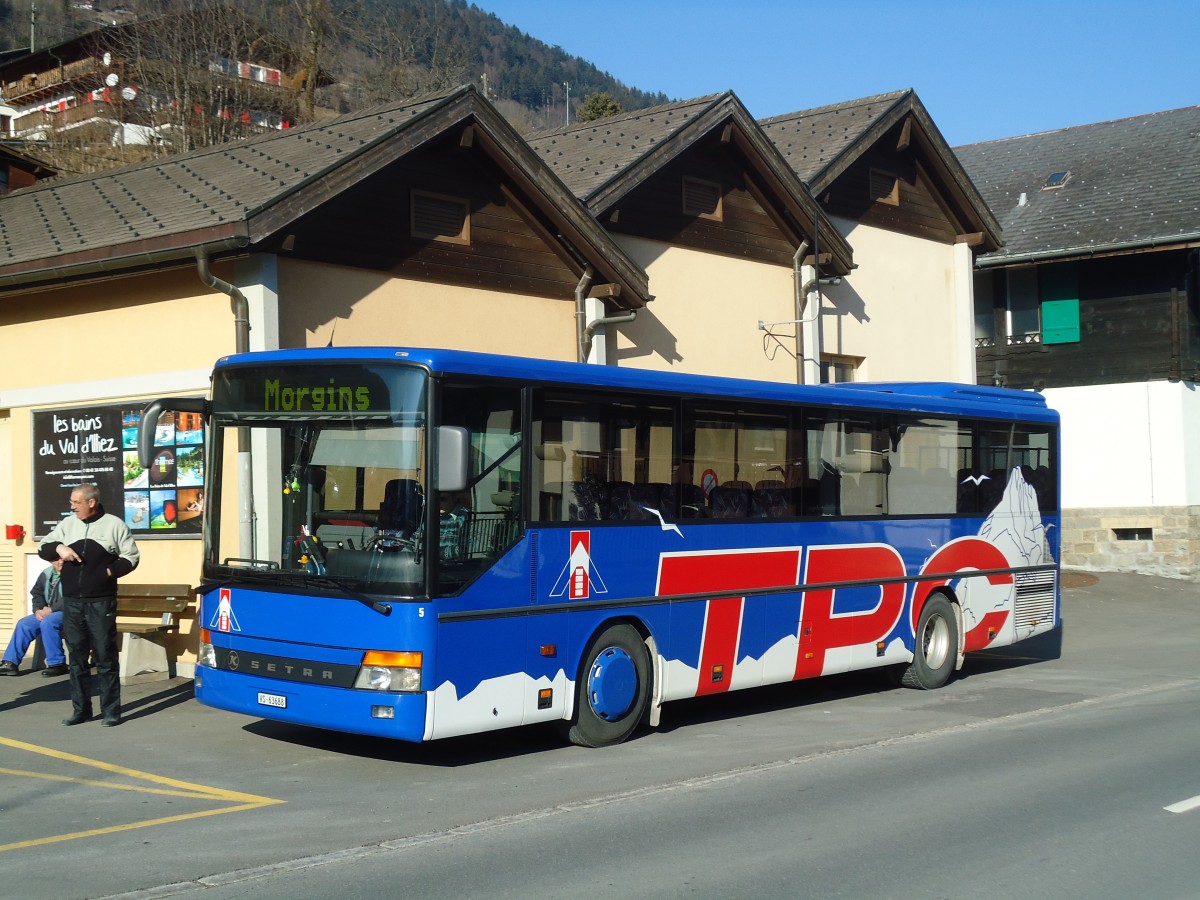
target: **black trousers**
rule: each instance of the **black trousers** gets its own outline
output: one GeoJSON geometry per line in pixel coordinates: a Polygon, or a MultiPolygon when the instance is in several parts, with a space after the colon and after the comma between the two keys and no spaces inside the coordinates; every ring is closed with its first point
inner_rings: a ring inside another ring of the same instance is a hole
{"type": "Polygon", "coordinates": [[[101,712],[102,716],[117,716],[120,710],[120,684],[116,619],[117,601],[115,596],[107,598],[64,598],[63,635],[69,651],[69,666],[73,712],[91,714],[91,680],[88,655],[94,656],[99,684],[101,712]]]}

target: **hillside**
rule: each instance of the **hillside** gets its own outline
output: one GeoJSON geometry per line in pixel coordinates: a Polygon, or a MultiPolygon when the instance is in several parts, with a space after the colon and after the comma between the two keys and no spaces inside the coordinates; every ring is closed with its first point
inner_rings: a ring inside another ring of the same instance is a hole
{"type": "MultiPolygon", "coordinates": [[[[293,59],[317,59],[322,78],[314,97],[316,118],[468,82],[476,84],[522,132],[564,124],[568,90],[573,120],[580,104],[591,94],[605,92],[626,110],[669,102],[663,93],[649,93],[623,84],[587,61],[551,47],[464,0],[241,0],[236,7],[263,30],[253,45],[281,49],[293,59]]],[[[0,55],[30,47],[44,49],[107,25],[149,19],[213,5],[192,0],[138,0],[59,3],[31,0],[0,0],[0,55]],[[31,27],[31,4],[36,8],[31,27]]],[[[271,64],[270,58],[250,61],[271,64]]]]}

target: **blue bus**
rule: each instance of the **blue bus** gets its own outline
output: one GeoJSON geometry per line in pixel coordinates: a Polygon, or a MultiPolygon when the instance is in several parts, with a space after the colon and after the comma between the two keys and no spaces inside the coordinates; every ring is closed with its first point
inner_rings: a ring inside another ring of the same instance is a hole
{"type": "Polygon", "coordinates": [[[221,358],[214,368],[210,398],[159,399],[145,409],[139,450],[148,458],[159,416],[201,412],[209,428],[196,698],[208,706],[309,726],[416,741],[552,721],[577,745],[602,746],[624,741],[640,724],[656,725],[667,701],[876,667],[912,688],[937,689],[962,665],[964,654],[1059,633],[1058,418],[1038,393],[943,383],[798,386],[431,349],[323,348],[249,353],[221,358]]]}

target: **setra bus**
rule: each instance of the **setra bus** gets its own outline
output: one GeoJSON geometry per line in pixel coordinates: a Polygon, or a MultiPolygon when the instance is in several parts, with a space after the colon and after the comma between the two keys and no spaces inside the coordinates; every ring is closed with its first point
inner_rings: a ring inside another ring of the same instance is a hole
{"type": "Polygon", "coordinates": [[[599,747],[624,741],[641,722],[656,726],[666,701],[875,667],[913,688],[940,688],[971,652],[1061,633],[1058,566],[1058,417],[1035,392],[939,383],[797,386],[430,349],[322,348],[238,354],[217,361],[209,398],[164,398],[145,407],[139,449],[149,459],[159,418],[174,411],[203,412],[208,428],[196,698],[211,707],[326,729],[421,741],[539,722],[556,722],[573,743],[599,747]]]}

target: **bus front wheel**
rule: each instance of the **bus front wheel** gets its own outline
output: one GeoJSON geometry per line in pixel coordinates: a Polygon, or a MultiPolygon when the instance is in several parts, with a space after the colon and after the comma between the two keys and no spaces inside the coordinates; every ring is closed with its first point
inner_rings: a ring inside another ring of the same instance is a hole
{"type": "Polygon", "coordinates": [[[949,600],[941,594],[934,594],[923,606],[916,628],[914,660],[902,675],[901,681],[904,686],[924,690],[937,689],[945,684],[953,672],[958,652],[958,629],[956,616],[949,600]]]}
{"type": "Polygon", "coordinates": [[[580,671],[576,684],[575,710],[572,719],[565,724],[566,736],[575,745],[586,747],[601,747],[620,743],[629,737],[644,715],[650,696],[650,661],[645,642],[635,628],[625,623],[608,627],[594,639],[585,655],[585,665],[580,671]]]}

